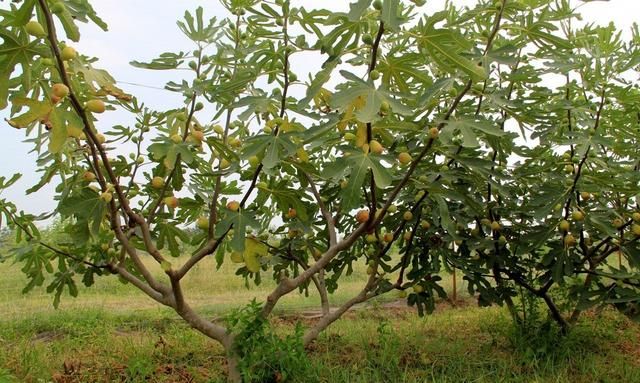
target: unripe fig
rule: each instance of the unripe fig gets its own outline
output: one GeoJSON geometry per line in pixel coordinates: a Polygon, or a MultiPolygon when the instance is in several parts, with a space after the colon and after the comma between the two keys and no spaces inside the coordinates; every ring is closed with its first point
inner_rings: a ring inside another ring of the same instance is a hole
{"type": "Polygon", "coordinates": [[[382,10],[383,6],[382,0],[374,0],[373,4],[373,8],[377,10],[382,10]]]}
{"type": "Polygon", "coordinates": [[[198,218],[197,223],[197,227],[200,229],[205,231],[209,229],[209,221],[208,217],[202,216],[198,218]]]}
{"type": "Polygon", "coordinates": [[[258,156],[253,156],[248,159],[249,164],[253,167],[258,167],[261,162],[258,156]]]}
{"type": "Polygon", "coordinates": [[[425,290],[423,286],[418,284],[417,284],[413,286],[413,289],[414,293],[419,294],[424,292],[425,290]]]}
{"type": "Polygon", "coordinates": [[[407,211],[403,214],[403,218],[405,221],[409,221],[413,219],[413,213],[411,211],[407,211]]]}
{"type": "Polygon", "coordinates": [[[170,138],[171,141],[177,144],[182,143],[182,137],[181,135],[176,133],[176,134],[171,135],[170,138]]]}
{"type": "Polygon", "coordinates": [[[348,141],[354,140],[357,137],[352,133],[347,132],[347,133],[344,134],[343,138],[348,141]]]}
{"type": "Polygon", "coordinates": [[[372,70],[369,74],[370,79],[374,80],[374,81],[379,79],[380,77],[380,72],[377,70],[372,70]]]}
{"type": "Polygon", "coordinates": [[[309,156],[307,152],[302,148],[300,148],[296,150],[296,154],[298,158],[301,162],[308,162],[309,160],[309,156]]]}
{"type": "Polygon", "coordinates": [[[32,36],[41,38],[46,36],[46,33],[43,27],[39,22],[35,21],[29,21],[25,26],[27,33],[32,36]]]}
{"type": "Polygon", "coordinates": [[[584,213],[578,210],[576,210],[572,212],[572,216],[573,220],[578,221],[583,221],[584,219],[584,213]]]}
{"type": "Polygon", "coordinates": [[[66,8],[65,9],[65,5],[60,1],[58,1],[53,4],[52,4],[50,9],[53,14],[59,14],[64,12],[66,8]]]}
{"type": "Polygon", "coordinates": [[[384,149],[382,145],[376,140],[371,140],[369,144],[369,147],[370,151],[374,153],[379,155],[382,154],[382,153],[384,149]]]}
{"type": "Polygon", "coordinates": [[[87,101],[85,105],[86,109],[91,112],[94,113],[103,113],[106,109],[105,103],[102,100],[98,99],[92,99],[88,101],[87,101]]]}
{"type": "Polygon", "coordinates": [[[71,60],[75,58],[77,53],[75,49],[69,46],[65,46],[62,50],[61,53],[61,57],[63,61],[71,60]]]}
{"type": "Polygon", "coordinates": [[[381,104],[380,108],[380,112],[383,114],[387,114],[391,109],[391,107],[389,103],[387,101],[383,101],[381,104]]]}
{"type": "Polygon", "coordinates": [[[429,222],[425,220],[422,220],[421,223],[421,227],[426,230],[429,230],[431,226],[429,222]]]}
{"type": "Polygon", "coordinates": [[[619,229],[620,228],[625,225],[623,220],[619,218],[615,218],[612,223],[614,227],[619,229]]]}
{"type": "Polygon", "coordinates": [[[564,220],[562,220],[559,225],[559,230],[562,232],[567,232],[570,228],[570,224],[568,221],[564,220]]]}
{"type": "Polygon", "coordinates": [[[99,144],[104,144],[106,141],[106,137],[102,134],[98,133],[97,135],[96,133],[96,139],[99,144]]]}
{"type": "Polygon", "coordinates": [[[101,192],[100,199],[101,199],[107,203],[109,203],[111,202],[113,197],[111,193],[109,192],[103,192],[102,194],[101,192]]]}
{"type": "Polygon", "coordinates": [[[494,222],[491,222],[491,229],[494,231],[500,231],[502,227],[500,223],[496,221],[492,221],[494,222]]]}
{"type": "Polygon", "coordinates": [[[88,182],[92,182],[96,179],[96,175],[93,172],[89,171],[85,171],[82,177],[83,179],[84,180],[88,182]]]}

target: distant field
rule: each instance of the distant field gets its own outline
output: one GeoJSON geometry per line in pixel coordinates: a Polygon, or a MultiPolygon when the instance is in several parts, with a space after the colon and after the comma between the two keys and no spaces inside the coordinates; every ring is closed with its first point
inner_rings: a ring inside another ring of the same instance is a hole
{"type": "MultiPolygon", "coordinates": [[[[226,261],[218,271],[213,258],[207,258],[197,265],[184,280],[185,296],[193,307],[219,313],[248,303],[255,298],[259,301],[264,300],[270,291],[276,286],[269,274],[263,272],[262,282],[258,287],[252,283],[247,287],[243,278],[234,275],[238,265],[226,261]]],[[[123,284],[114,276],[106,276],[101,278],[96,278],[96,283],[90,288],[80,287],[80,294],[76,299],[65,295],[57,312],[64,313],[88,308],[93,310],[98,309],[116,313],[126,313],[143,310],[157,310],[159,305],[133,286],[123,284]]],[[[0,263],[0,310],[2,319],[21,319],[33,314],[53,312],[52,301],[54,296],[46,293],[43,287],[26,294],[21,292],[26,283],[26,278],[20,271],[20,264],[0,263]]],[[[330,297],[332,304],[338,304],[348,299],[359,292],[367,281],[366,265],[356,265],[352,275],[341,279],[339,291],[330,297]]],[[[300,294],[292,294],[283,298],[278,307],[283,310],[319,307],[319,299],[315,287],[311,285],[308,298],[300,294]]],[[[146,264],[160,280],[166,277],[156,263],[147,258],[146,264]]],[[[185,261],[186,257],[171,260],[177,265],[185,261]]],[[[446,280],[444,285],[447,289],[451,282],[446,280]]]]}
{"type": "MultiPolygon", "coordinates": [[[[640,327],[617,313],[605,311],[597,316],[587,315],[574,332],[561,342],[552,337],[531,340],[516,336],[505,310],[498,307],[478,308],[469,296],[455,309],[443,301],[433,315],[420,319],[412,309],[405,307],[390,294],[388,298],[359,309],[337,322],[312,346],[309,370],[290,381],[299,382],[614,382],[640,382],[640,327]]],[[[114,278],[102,278],[91,289],[82,289],[79,298],[66,297],[57,311],[51,307],[52,297],[40,289],[26,295],[20,293],[25,281],[17,265],[3,263],[0,269],[0,382],[45,382],[68,383],[113,382],[222,382],[225,368],[221,348],[184,325],[171,310],[159,306],[132,287],[120,283],[114,278]]],[[[210,317],[217,317],[253,299],[263,299],[274,284],[266,278],[261,286],[247,289],[242,279],[235,276],[233,265],[227,264],[217,272],[213,260],[207,260],[197,267],[186,282],[187,294],[193,305],[210,317]]],[[[299,312],[317,308],[318,296],[312,291],[309,297],[294,295],[285,299],[273,323],[277,331],[290,334],[294,323],[305,320],[299,312]]],[[[367,277],[362,266],[342,282],[342,290],[331,299],[337,305],[358,291],[367,277]]],[[[447,277],[444,285],[451,290],[451,278],[447,277]]]]}

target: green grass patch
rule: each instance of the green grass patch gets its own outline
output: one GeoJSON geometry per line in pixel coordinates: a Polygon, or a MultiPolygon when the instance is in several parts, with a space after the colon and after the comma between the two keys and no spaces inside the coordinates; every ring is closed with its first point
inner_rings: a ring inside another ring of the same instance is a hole
{"type": "MultiPolygon", "coordinates": [[[[328,329],[309,349],[308,366],[288,376],[288,381],[303,382],[640,382],[640,327],[615,311],[588,312],[568,336],[560,337],[554,325],[522,333],[514,327],[506,311],[500,307],[478,308],[469,296],[456,308],[441,302],[433,315],[419,318],[414,310],[392,301],[395,295],[391,293],[388,297],[351,312],[328,329]]],[[[114,277],[101,278],[91,289],[82,289],[79,298],[64,298],[58,311],[51,308],[52,297],[39,288],[24,296],[20,291],[25,281],[17,265],[0,264],[3,277],[0,284],[0,382],[40,383],[145,382],[224,382],[226,365],[224,352],[219,345],[187,327],[171,309],[161,307],[131,286],[122,284],[114,277]]],[[[275,284],[267,279],[259,286],[245,286],[244,281],[235,276],[233,265],[227,264],[217,271],[212,260],[206,260],[196,268],[186,281],[185,289],[192,305],[207,318],[218,318],[256,298],[261,301],[275,284]]],[[[296,323],[310,324],[302,312],[317,309],[319,300],[314,290],[308,295],[292,294],[284,299],[271,323],[275,333],[283,336],[292,334],[296,323]]],[[[367,278],[364,265],[355,269],[354,274],[342,280],[339,292],[331,297],[332,304],[339,304],[357,293],[367,278]]],[[[157,276],[162,278],[162,272],[150,264],[157,276]]],[[[451,277],[444,284],[450,291],[451,277]]]]}

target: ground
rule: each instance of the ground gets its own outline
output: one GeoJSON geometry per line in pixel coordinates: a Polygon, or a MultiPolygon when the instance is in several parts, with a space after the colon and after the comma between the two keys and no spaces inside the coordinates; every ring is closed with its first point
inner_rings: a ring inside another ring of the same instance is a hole
{"type": "MultiPolygon", "coordinates": [[[[328,329],[309,349],[308,365],[297,373],[285,376],[289,381],[312,382],[601,382],[640,382],[640,325],[609,309],[588,312],[568,337],[561,338],[551,329],[536,336],[518,333],[502,307],[479,308],[473,298],[461,293],[461,300],[454,306],[447,302],[439,303],[435,313],[422,318],[394,296],[359,307],[328,329]]],[[[219,346],[184,325],[171,310],[160,307],[130,286],[122,285],[113,278],[103,279],[76,299],[66,298],[58,311],[51,307],[52,298],[41,290],[25,295],[19,293],[25,281],[19,272],[19,265],[3,263],[0,269],[0,382],[53,382],[57,383],[124,382],[222,382],[225,369],[224,354],[219,346]]],[[[260,287],[245,288],[243,281],[234,276],[231,264],[216,272],[212,261],[199,265],[188,285],[187,293],[200,311],[213,318],[224,316],[230,308],[250,301],[254,296],[261,300],[274,284],[265,281],[260,287]]],[[[288,297],[272,322],[275,332],[289,335],[297,323],[308,324],[318,299],[315,295],[288,297]]],[[[367,277],[361,268],[344,281],[342,292],[331,298],[336,305],[356,292],[367,277]]]]}

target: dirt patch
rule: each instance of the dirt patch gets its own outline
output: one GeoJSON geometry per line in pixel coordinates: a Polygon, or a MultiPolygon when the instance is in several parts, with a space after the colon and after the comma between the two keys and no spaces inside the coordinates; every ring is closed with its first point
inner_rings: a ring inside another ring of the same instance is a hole
{"type": "MultiPolygon", "coordinates": [[[[390,314],[395,316],[404,317],[408,315],[414,315],[416,311],[415,307],[408,306],[405,299],[397,299],[399,300],[390,301],[379,304],[365,303],[353,306],[342,318],[356,319],[359,312],[366,311],[374,311],[373,315],[381,318],[386,317],[390,314]]],[[[275,319],[277,323],[288,324],[294,324],[300,322],[303,324],[311,324],[323,316],[322,310],[306,310],[306,311],[286,313],[280,315],[275,319]]],[[[436,303],[435,313],[448,310],[461,309],[476,305],[476,300],[471,298],[457,300],[455,304],[448,300],[441,300],[436,303]]],[[[338,307],[331,307],[330,311],[335,311],[338,307]]]]}
{"type": "Polygon", "coordinates": [[[165,364],[156,368],[155,375],[164,377],[163,381],[169,383],[189,383],[194,382],[194,377],[187,371],[185,367],[181,366],[177,366],[173,364],[165,364]]]}
{"type": "Polygon", "coordinates": [[[619,345],[619,349],[623,354],[629,356],[626,359],[628,362],[636,366],[640,366],[640,336],[636,336],[636,339],[625,339],[621,341],[619,345]]]}

